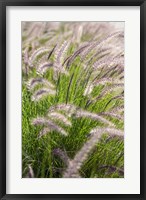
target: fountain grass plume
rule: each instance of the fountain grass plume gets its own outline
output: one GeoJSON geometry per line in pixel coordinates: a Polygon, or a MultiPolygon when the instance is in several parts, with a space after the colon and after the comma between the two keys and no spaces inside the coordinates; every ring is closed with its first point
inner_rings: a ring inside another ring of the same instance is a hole
{"type": "Polygon", "coordinates": [[[86,142],[80,150],[71,161],[70,161],[68,166],[65,172],[64,173],[63,178],[72,178],[79,177],[79,171],[84,162],[88,157],[89,153],[91,153],[91,151],[100,140],[103,134],[106,133],[107,133],[112,136],[113,135],[114,135],[122,139],[124,138],[124,136],[123,131],[117,129],[111,128],[96,128],[92,130],[91,129],[90,135],[91,133],[91,138],[86,142]]]}
{"type": "Polygon", "coordinates": [[[39,125],[43,125],[49,128],[50,129],[52,130],[50,131],[56,131],[62,135],[67,136],[68,134],[65,130],[50,120],[46,118],[42,117],[39,117],[32,120],[32,125],[38,126],[39,125]]]}
{"type": "Polygon", "coordinates": [[[35,102],[42,100],[43,98],[47,96],[51,96],[56,94],[56,91],[48,88],[42,88],[38,90],[33,93],[31,100],[35,102]]]}

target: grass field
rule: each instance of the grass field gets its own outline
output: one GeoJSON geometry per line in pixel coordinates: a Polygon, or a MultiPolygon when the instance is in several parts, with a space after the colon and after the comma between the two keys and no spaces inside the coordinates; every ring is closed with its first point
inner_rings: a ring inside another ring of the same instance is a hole
{"type": "Polygon", "coordinates": [[[103,178],[124,178],[124,34],[121,27],[119,31],[113,24],[105,22],[87,22],[70,22],[66,23],[36,22],[22,22],[22,81],[23,79],[22,91],[22,177],[37,178],[103,178]]]}

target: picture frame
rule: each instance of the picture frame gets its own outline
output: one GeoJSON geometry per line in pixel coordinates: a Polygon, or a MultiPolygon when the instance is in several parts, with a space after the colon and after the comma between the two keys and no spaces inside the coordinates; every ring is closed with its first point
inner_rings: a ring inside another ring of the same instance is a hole
{"type": "Polygon", "coordinates": [[[145,60],[146,48],[146,1],[144,0],[91,0],[92,1],[84,0],[77,1],[59,0],[61,1],[45,0],[41,1],[33,0],[28,1],[18,0],[12,1],[8,0],[2,1],[0,3],[0,56],[0,103],[0,163],[0,198],[4,200],[11,199],[91,199],[93,198],[106,200],[107,199],[112,199],[112,198],[125,200],[132,199],[138,199],[146,200],[146,191],[145,187],[146,177],[146,139],[145,135],[146,127],[145,123],[146,117],[146,108],[145,104],[146,100],[146,78],[145,71],[146,64],[145,60]],[[140,194],[7,194],[6,189],[8,183],[7,178],[6,169],[10,166],[7,166],[6,157],[7,154],[6,149],[6,131],[8,130],[7,123],[8,111],[7,102],[9,101],[6,97],[8,93],[7,86],[6,82],[9,81],[6,76],[8,72],[6,67],[7,61],[6,50],[7,52],[6,43],[7,45],[6,36],[6,15],[8,6],[16,7],[19,6],[79,6],[77,7],[84,6],[127,6],[127,8],[132,6],[136,6],[140,7],[140,194]]]}

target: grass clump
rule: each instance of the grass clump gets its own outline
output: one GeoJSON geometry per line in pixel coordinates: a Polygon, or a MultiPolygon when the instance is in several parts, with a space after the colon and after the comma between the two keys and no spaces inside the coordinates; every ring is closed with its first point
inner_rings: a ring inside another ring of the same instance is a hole
{"type": "Polygon", "coordinates": [[[94,23],[90,22],[59,22],[23,22],[22,27],[22,125],[22,177],[37,178],[119,178],[124,177],[124,77],[124,34],[122,28],[118,31],[114,25],[107,22],[98,22],[94,23]]]}

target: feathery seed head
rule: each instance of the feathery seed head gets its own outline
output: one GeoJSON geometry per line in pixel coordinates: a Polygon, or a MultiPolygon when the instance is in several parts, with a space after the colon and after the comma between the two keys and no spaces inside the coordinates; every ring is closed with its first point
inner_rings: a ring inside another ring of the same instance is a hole
{"type": "Polygon", "coordinates": [[[51,89],[45,88],[43,88],[38,90],[33,94],[32,98],[33,99],[31,100],[36,102],[47,96],[54,95],[56,94],[56,91],[51,89]]]}

